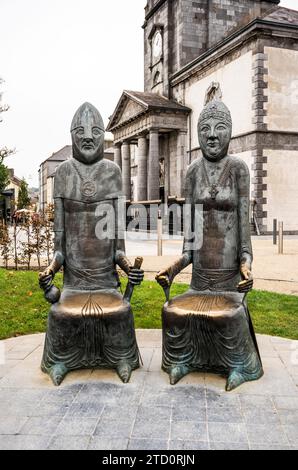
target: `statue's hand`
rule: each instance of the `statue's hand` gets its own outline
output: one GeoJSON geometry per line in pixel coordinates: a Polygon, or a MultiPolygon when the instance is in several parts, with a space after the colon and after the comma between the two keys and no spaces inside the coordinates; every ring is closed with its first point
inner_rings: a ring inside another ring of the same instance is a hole
{"type": "Polygon", "coordinates": [[[52,267],[49,267],[44,270],[44,271],[39,273],[39,283],[40,287],[44,290],[51,285],[52,282],[54,278],[54,274],[52,269],[50,268],[52,267]]]}
{"type": "Polygon", "coordinates": [[[132,267],[131,266],[128,275],[128,280],[131,284],[136,285],[140,285],[143,280],[144,276],[144,271],[141,269],[139,269],[132,267]]]}
{"type": "Polygon", "coordinates": [[[169,288],[171,284],[168,271],[166,270],[162,271],[160,271],[156,276],[155,278],[159,285],[164,289],[165,289],[169,288]]]}
{"type": "Polygon", "coordinates": [[[251,270],[251,266],[246,262],[242,262],[240,266],[240,271],[243,279],[238,285],[238,292],[242,293],[246,293],[250,291],[253,287],[253,278],[251,270]]]}

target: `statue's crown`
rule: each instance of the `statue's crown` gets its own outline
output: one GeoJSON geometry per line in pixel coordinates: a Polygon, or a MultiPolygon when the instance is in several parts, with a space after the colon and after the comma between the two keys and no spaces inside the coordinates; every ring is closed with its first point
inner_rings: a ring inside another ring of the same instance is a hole
{"type": "Polygon", "coordinates": [[[232,120],[230,112],[226,105],[223,102],[219,101],[210,101],[205,107],[201,113],[199,118],[199,122],[213,118],[219,119],[225,122],[230,125],[232,125],[232,120]]]}

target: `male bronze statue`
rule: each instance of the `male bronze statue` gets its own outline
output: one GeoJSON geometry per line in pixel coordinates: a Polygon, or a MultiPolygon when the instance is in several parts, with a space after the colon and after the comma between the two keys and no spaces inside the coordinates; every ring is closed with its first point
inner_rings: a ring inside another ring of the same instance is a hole
{"type": "Polygon", "coordinates": [[[104,158],[104,125],[100,113],[90,103],[85,103],[75,113],[71,126],[73,157],[59,165],[56,171],[54,189],[55,211],[55,250],[53,259],[50,265],[40,276],[40,285],[44,289],[46,297],[52,304],[49,315],[42,365],[42,370],[50,375],[54,384],[59,385],[69,370],[85,368],[114,368],[124,383],[128,382],[133,369],[139,368],[139,354],[135,334],[133,317],[129,301],[132,290],[123,298],[118,290],[119,281],[116,264],[128,275],[129,286],[140,284],[143,278],[143,272],[140,268],[140,263],[132,267],[125,255],[125,247],[119,222],[119,202],[122,192],[122,181],[120,168],[114,163],[104,158]],[[64,281],[62,293],[52,284],[53,278],[62,266],[64,273],[64,281]],[[105,217],[114,217],[109,225],[115,229],[106,233],[100,223],[105,217]]]}
{"type": "Polygon", "coordinates": [[[263,371],[256,340],[245,297],[254,284],[251,271],[252,257],[249,217],[249,171],[244,161],[239,158],[228,155],[228,149],[232,131],[231,115],[227,107],[220,101],[211,101],[203,110],[198,121],[198,135],[202,156],[193,162],[187,171],[185,189],[186,203],[192,210],[191,225],[187,227],[182,255],[179,260],[156,276],[157,281],[164,288],[168,299],[169,289],[174,277],[183,269],[192,263],[192,278],[189,291],[166,302],[162,310],[163,333],[163,346],[162,367],[170,376],[170,383],[174,384],[191,371],[207,371],[227,375],[226,391],[233,390],[243,382],[258,379],[263,375],[263,371]]]}

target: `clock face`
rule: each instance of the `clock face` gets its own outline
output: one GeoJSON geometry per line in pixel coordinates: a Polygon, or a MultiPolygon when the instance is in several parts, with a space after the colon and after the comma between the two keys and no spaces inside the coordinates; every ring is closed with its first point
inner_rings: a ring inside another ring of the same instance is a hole
{"type": "Polygon", "coordinates": [[[154,37],[153,42],[153,57],[155,58],[159,58],[162,52],[162,36],[160,31],[157,31],[154,37]]]}

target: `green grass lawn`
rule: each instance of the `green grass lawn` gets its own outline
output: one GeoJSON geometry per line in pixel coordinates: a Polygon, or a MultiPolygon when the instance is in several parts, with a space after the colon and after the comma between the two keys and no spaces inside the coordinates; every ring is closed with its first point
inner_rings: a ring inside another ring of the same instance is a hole
{"type": "MultiPolygon", "coordinates": [[[[0,268],[0,339],[21,335],[45,331],[47,315],[50,305],[43,299],[43,294],[38,285],[38,273],[30,271],[7,271],[0,268]]],[[[256,332],[266,334],[298,339],[298,296],[283,295],[261,291],[252,291],[248,297],[249,306],[256,332]]],[[[161,328],[161,309],[164,302],[164,295],[162,290],[156,282],[144,281],[142,285],[135,288],[132,301],[136,328],[161,328]]],[[[185,292],[189,287],[184,284],[173,284],[171,291],[171,296],[185,292]]],[[[59,273],[55,280],[55,284],[61,287],[62,277],[59,273]]]]}

